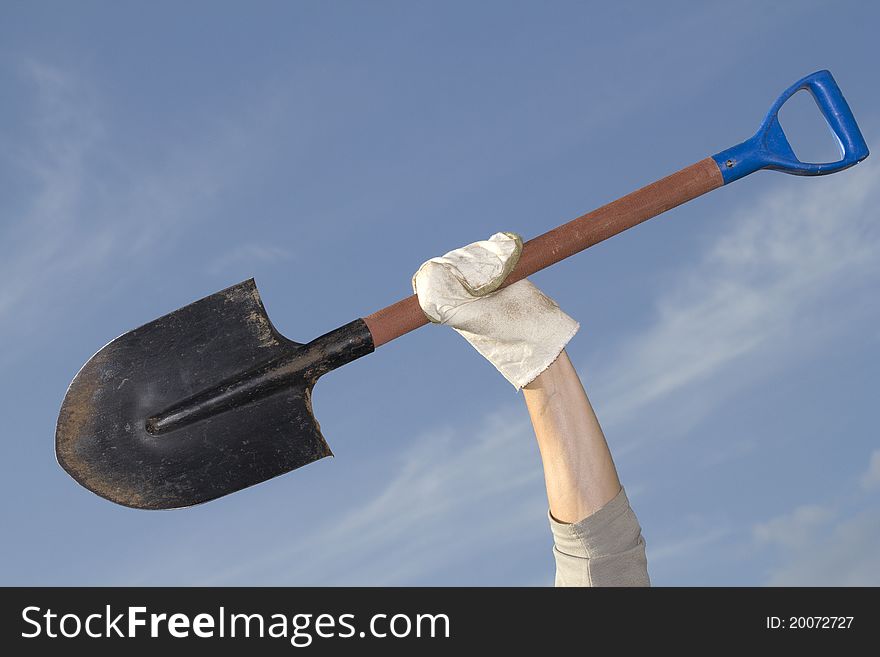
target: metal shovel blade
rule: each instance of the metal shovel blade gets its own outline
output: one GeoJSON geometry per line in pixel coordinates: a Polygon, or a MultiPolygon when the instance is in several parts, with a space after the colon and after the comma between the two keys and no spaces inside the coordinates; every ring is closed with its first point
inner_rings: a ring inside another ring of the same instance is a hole
{"type": "Polygon", "coordinates": [[[286,339],[271,324],[252,278],[189,305],[123,335],[109,343],[85,364],[69,386],[56,427],[56,453],[59,464],[80,484],[104,498],[126,506],[143,509],[181,508],[211,500],[295,469],[332,454],[312,413],[311,388],[321,374],[373,350],[372,341],[361,319],[305,345],[286,339]]]}

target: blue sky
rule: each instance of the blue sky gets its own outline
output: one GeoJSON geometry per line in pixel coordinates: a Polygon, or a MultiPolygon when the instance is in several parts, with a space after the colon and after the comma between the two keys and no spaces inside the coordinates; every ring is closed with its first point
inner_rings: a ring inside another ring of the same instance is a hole
{"type": "MultiPolygon", "coordinates": [[[[175,3],[6,1],[0,13],[0,361],[2,584],[551,584],[554,572],[539,458],[521,397],[453,331],[425,327],[320,380],[314,408],[336,457],[192,510],[152,513],[118,507],[77,486],[54,462],[53,427],[69,380],[97,348],[122,332],[253,275],[272,319],[287,336],[302,342],[407,295],[410,276],[424,259],[504,229],[529,237],[750,136],[775,96],[796,79],[821,67],[833,70],[874,152],[880,152],[875,38],[880,10],[866,2],[583,2],[175,3]]],[[[880,279],[880,168],[871,158],[852,171],[815,180],[761,171],[532,278],[583,326],[568,348],[598,412],[646,538],[652,580],[663,585],[880,584],[880,443],[876,420],[880,333],[875,290],[880,279]]],[[[781,117],[800,154],[822,158],[830,139],[797,96],[781,117]]]]}

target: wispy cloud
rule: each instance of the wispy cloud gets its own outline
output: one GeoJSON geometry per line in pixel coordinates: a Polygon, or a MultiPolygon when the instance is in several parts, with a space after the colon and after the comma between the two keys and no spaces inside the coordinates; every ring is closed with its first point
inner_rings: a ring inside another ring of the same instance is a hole
{"type": "Polygon", "coordinates": [[[648,541],[647,550],[650,566],[652,567],[659,562],[670,560],[685,560],[694,558],[694,555],[723,540],[731,535],[731,529],[724,527],[716,527],[716,528],[682,536],[655,545],[648,541]]]}
{"type": "Polygon", "coordinates": [[[790,513],[756,524],[753,529],[753,535],[758,542],[764,544],[773,544],[789,548],[800,549],[810,544],[818,531],[835,516],[834,510],[829,507],[821,505],[804,505],[796,508],[790,513]]]}
{"type": "Polygon", "coordinates": [[[862,488],[867,491],[880,487],[880,448],[872,452],[869,459],[869,465],[867,470],[861,478],[860,483],[862,488]]]}
{"type": "Polygon", "coordinates": [[[463,432],[447,428],[424,432],[392,466],[394,474],[356,507],[343,515],[321,523],[317,528],[234,568],[220,570],[204,584],[271,582],[311,583],[327,585],[405,584],[417,581],[442,583],[437,574],[446,563],[467,559],[487,548],[516,549],[537,523],[545,524],[545,499],[541,494],[541,472],[537,452],[527,422],[510,423],[507,412],[495,412],[473,431],[463,432]],[[450,532],[450,526],[467,526],[465,531],[450,532]]]}
{"type": "MultiPolygon", "coordinates": [[[[697,261],[663,282],[666,290],[657,297],[654,320],[647,328],[623,340],[595,372],[594,387],[606,426],[631,424],[660,402],[680,410],[665,417],[674,423],[675,434],[682,435],[735,390],[789,361],[794,350],[812,340],[828,339],[827,333],[846,326],[847,318],[860,311],[854,304],[833,323],[825,310],[829,302],[879,276],[880,266],[875,256],[880,246],[880,232],[871,210],[880,200],[880,168],[865,163],[833,185],[812,182],[812,187],[786,186],[743,208],[734,217],[731,230],[717,238],[697,261]],[[674,396],[689,394],[690,404],[667,404],[674,396]]],[[[626,447],[632,449],[640,443],[634,439],[626,447]]]]}
{"type": "Polygon", "coordinates": [[[0,333],[6,340],[30,332],[69,311],[76,300],[108,289],[179,242],[181,235],[195,223],[205,219],[219,198],[259,147],[260,139],[222,121],[204,127],[204,135],[193,135],[191,143],[169,143],[151,156],[120,152],[114,136],[120,127],[108,119],[102,95],[81,72],[26,59],[18,69],[23,96],[29,103],[30,122],[14,139],[3,162],[4,170],[23,183],[15,205],[1,204],[0,240],[5,247],[0,267],[0,333]]]}
{"type": "Polygon", "coordinates": [[[511,413],[525,420],[522,409],[509,408],[492,412],[468,432],[447,427],[429,430],[414,438],[410,447],[382,466],[374,484],[358,484],[365,491],[357,503],[340,514],[327,515],[319,503],[298,505],[295,523],[284,522],[270,545],[253,545],[250,541],[228,542],[210,555],[196,547],[212,535],[225,536],[225,527],[209,514],[202,525],[187,525],[185,534],[177,537],[173,550],[164,545],[161,559],[155,559],[156,548],[148,546],[143,554],[132,553],[132,563],[124,563],[115,584],[136,585],[184,584],[189,585],[400,585],[449,583],[450,565],[471,563],[484,557],[488,570],[458,583],[552,585],[552,544],[548,526],[539,455],[527,421],[511,422],[511,413]],[[545,568],[522,569],[511,580],[492,572],[500,550],[513,553],[533,546],[536,536],[545,557],[545,568]]]}
{"type": "Polygon", "coordinates": [[[289,260],[292,256],[289,250],[272,245],[252,243],[237,246],[217,257],[206,266],[209,274],[216,274],[244,264],[251,267],[256,263],[272,264],[289,260]]]}
{"type": "Polygon", "coordinates": [[[860,513],[854,517],[823,525],[829,519],[819,520],[815,524],[809,519],[806,524],[814,531],[822,526],[822,535],[814,534],[814,538],[800,545],[786,540],[788,549],[784,554],[783,564],[768,576],[767,584],[774,586],[880,586],[880,512],[873,509],[860,513]]]}
{"type": "Polygon", "coordinates": [[[859,477],[848,478],[842,487],[843,492],[832,502],[801,505],[781,515],[756,523],[752,529],[755,549],[760,553],[768,548],[773,551],[777,565],[768,572],[766,583],[772,586],[873,586],[880,584],[880,514],[869,493],[876,483],[880,459],[880,450],[875,450],[871,456],[868,471],[859,477]],[[854,479],[860,483],[861,492],[852,494],[854,479]]]}
{"type": "Polygon", "coordinates": [[[83,191],[87,183],[85,160],[104,136],[104,127],[96,111],[93,95],[60,70],[28,61],[22,69],[36,100],[32,114],[31,128],[39,137],[14,155],[15,162],[37,191],[19,217],[6,217],[2,223],[4,244],[17,247],[8,251],[0,263],[0,277],[4,282],[0,292],[0,326],[14,312],[17,316],[27,305],[28,296],[36,289],[48,286],[48,282],[63,271],[100,258],[107,249],[106,239],[100,238],[88,243],[84,252],[64,248],[74,239],[76,214],[81,210],[83,191]]]}

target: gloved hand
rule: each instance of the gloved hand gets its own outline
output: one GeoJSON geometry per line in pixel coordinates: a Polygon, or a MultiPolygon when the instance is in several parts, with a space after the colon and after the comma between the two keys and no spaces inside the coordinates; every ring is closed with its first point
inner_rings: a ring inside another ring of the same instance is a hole
{"type": "Polygon", "coordinates": [[[579,328],[579,324],[560,309],[558,305],[527,280],[522,280],[502,289],[498,289],[517,263],[522,249],[522,239],[514,233],[497,233],[487,240],[474,243],[426,261],[413,276],[412,284],[422,309],[431,321],[451,326],[463,336],[509,380],[518,390],[532,381],[555,360],[579,328]]]}

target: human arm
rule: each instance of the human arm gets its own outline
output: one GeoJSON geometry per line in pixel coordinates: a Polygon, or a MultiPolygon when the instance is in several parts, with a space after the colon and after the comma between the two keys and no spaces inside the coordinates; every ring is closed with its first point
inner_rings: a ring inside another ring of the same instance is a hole
{"type": "Polygon", "coordinates": [[[453,326],[518,389],[523,389],[540,448],[545,473],[557,565],[556,585],[648,585],[648,581],[642,532],[621,487],[613,461],[593,410],[564,348],[578,329],[578,324],[526,279],[501,289],[500,285],[515,265],[523,243],[512,233],[498,233],[487,241],[475,243],[425,262],[412,279],[422,309],[432,322],[453,326]]]}
{"type": "Polygon", "coordinates": [[[620,483],[615,465],[600,425],[573,365],[564,349],[556,360],[522,390],[531,419],[542,458],[549,508],[549,518],[554,539],[554,555],[557,565],[556,586],[649,586],[644,540],[639,524],[620,483]]]}

